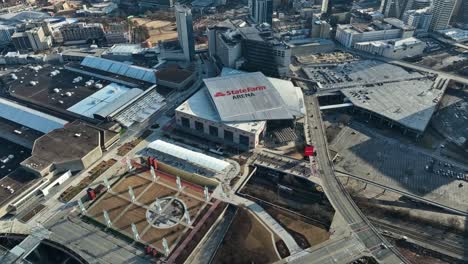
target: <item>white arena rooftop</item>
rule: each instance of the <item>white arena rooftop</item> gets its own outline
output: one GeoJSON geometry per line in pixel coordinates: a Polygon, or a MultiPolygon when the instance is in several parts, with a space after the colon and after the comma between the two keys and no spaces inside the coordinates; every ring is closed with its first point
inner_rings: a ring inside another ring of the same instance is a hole
{"type": "Polygon", "coordinates": [[[218,142],[246,149],[256,148],[266,127],[266,121],[275,120],[290,120],[304,116],[305,112],[303,95],[301,89],[289,81],[265,77],[261,72],[246,73],[230,69],[223,69],[221,76],[204,80],[205,86],[186,101],[176,108],[176,122],[178,127],[187,132],[218,142]]]}

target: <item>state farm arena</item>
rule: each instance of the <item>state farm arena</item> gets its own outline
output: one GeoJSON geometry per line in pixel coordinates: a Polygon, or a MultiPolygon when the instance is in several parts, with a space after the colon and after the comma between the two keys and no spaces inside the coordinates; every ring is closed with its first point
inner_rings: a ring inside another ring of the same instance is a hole
{"type": "Polygon", "coordinates": [[[293,124],[296,119],[304,116],[305,110],[303,95],[301,89],[289,81],[280,79],[266,77],[260,72],[247,73],[225,68],[219,77],[204,79],[205,86],[186,101],[176,108],[176,120],[177,128],[211,141],[244,149],[253,149],[261,142],[267,127],[275,127],[293,124]]]}

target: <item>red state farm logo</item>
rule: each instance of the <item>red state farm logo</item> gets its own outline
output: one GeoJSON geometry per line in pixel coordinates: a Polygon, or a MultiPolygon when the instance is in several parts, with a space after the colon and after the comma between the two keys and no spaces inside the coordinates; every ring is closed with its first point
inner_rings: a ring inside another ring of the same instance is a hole
{"type": "Polygon", "coordinates": [[[234,90],[228,90],[224,92],[216,92],[214,95],[214,97],[220,97],[228,95],[232,95],[251,94],[253,95],[252,91],[253,92],[265,90],[266,90],[267,87],[265,86],[258,86],[254,87],[250,87],[234,90]]]}
{"type": "Polygon", "coordinates": [[[214,97],[221,97],[226,95],[226,94],[222,92],[218,92],[214,94],[214,97]]]}

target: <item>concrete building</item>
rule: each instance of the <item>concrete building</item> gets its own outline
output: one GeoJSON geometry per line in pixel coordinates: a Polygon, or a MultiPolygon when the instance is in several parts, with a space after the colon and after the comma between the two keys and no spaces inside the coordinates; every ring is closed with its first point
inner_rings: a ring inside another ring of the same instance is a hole
{"type": "Polygon", "coordinates": [[[50,173],[58,173],[70,170],[72,172],[83,170],[91,165],[99,159],[104,151],[119,139],[119,134],[111,131],[96,127],[80,121],[75,121],[62,128],[56,129],[37,139],[34,144],[32,151],[32,156],[20,163],[23,168],[39,176],[44,176],[50,173]]]}
{"type": "Polygon", "coordinates": [[[442,30],[447,29],[454,10],[455,5],[457,0],[433,0],[433,17],[431,23],[430,30],[433,31],[442,30]]]}
{"type": "Polygon", "coordinates": [[[324,14],[328,12],[331,7],[329,4],[329,0],[322,0],[321,11],[322,14],[324,14]]]}
{"type": "Polygon", "coordinates": [[[455,9],[454,14],[455,12],[454,16],[457,16],[453,19],[460,23],[468,25],[468,0],[459,0],[455,9]]]}
{"type": "Polygon", "coordinates": [[[43,27],[36,27],[23,32],[17,32],[12,36],[12,40],[15,47],[18,51],[26,51],[30,50],[35,51],[41,51],[49,49],[52,45],[52,39],[50,36],[46,36],[43,27]]]}
{"type": "Polygon", "coordinates": [[[383,0],[381,1],[380,12],[386,17],[390,17],[401,18],[405,11],[412,9],[414,0],[383,0]]]}
{"type": "Polygon", "coordinates": [[[194,57],[195,50],[195,46],[193,32],[193,25],[191,9],[188,7],[180,5],[176,5],[175,9],[175,13],[177,28],[178,37],[179,43],[182,48],[186,61],[192,61],[194,57]]]}
{"type": "Polygon", "coordinates": [[[172,7],[173,7],[176,1],[172,0],[139,0],[137,6],[142,10],[151,10],[163,7],[163,8],[172,7]]]}
{"type": "Polygon", "coordinates": [[[72,42],[85,43],[91,40],[100,40],[104,38],[104,29],[102,24],[98,23],[87,24],[85,23],[77,23],[75,24],[66,24],[59,28],[60,34],[63,42],[72,42]]]}
{"type": "Polygon", "coordinates": [[[331,26],[327,21],[321,20],[318,16],[314,16],[312,19],[310,37],[313,38],[322,38],[326,39],[330,38],[330,32],[331,26]]]}
{"type": "Polygon", "coordinates": [[[1,25],[0,26],[0,47],[3,47],[11,43],[12,39],[13,38],[11,38],[14,33],[15,29],[12,27],[1,25]]]}
{"type": "Polygon", "coordinates": [[[355,43],[360,42],[364,42],[381,40],[385,40],[405,38],[412,37],[414,33],[414,27],[407,26],[400,20],[392,18],[388,18],[383,21],[374,21],[370,23],[366,24],[341,24],[337,26],[337,30],[335,39],[343,45],[347,47],[352,47],[355,43]]]}
{"type": "Polygon", "coordinates": [[[258,27],[246,27],[238,29],[243,40],[242,45],[243,52],[242,52],[245,62],[242,67],[244,69],[248,71],[260,71],[267,75],[276,77],[281,76],[285,76],[289,71],[289,67],[291,60],[291,49],[284,41],[274,36],[270,27],[256,26],[258,27]]]}
{"type": "Polygon", "coordinates": [[[417,10],[422,9],[428,7],[432,6],[431,5],[431,0],[414,0],[413,4],[413,8],[411,9],[417,10]]]}
{"type": "Polygon", "coordinates": [[[375,41],[354,43],[354,49],[355,49],[367,52],[371,54],[377,55],[393,59],[403,59],[409,57],[413,57],[421,55],[423,53],[426,46],[425,42],[419,40],[415,38],[407,38],[405,39],[397,40],[375,41]]]}
{"type": "Polygon", "coordinates": [[[431,9],[428,6],[427,8],[416,10],[410,10],[406,11],[403,15],[402,20],[406,25],[411,26],[415,28],[415,35],[417,36],[419,35],[426,34],[429,30],[431,23],[432,17],[433,17],[431,9]]]}
{"type": "Polygon", "coordinates": [[[272,26],[273,6],[273,0],[251,0],[250,7],[250,12],[251,18],[254,22],[258,24],[267,23],[272,26]]]}
{"type": "Polygon", "coordinates": [[[215,60],[226,67],[235,68],[239,68],[240,65],[236,65],[242,56],[242,40],[238,31],[232,26],[231,28],[229,25],[223,26],[223,23],[216,26],[208,29],[209,47],[209,52],[211,57],[215,58],[215,60]]]}
{"type": "Polygon", "coordinates": [[[248,26],[240,27],[246,22],[236,23],[230,20],[226,20],[208,29],[209,54],[220,68],[224,67],[241,68],[250,71],[260,71],[269,76],[283,76],[288,73],[291,56],[291,50],[288,44],[277,36],[274,35],[270,27],[265,25],[248,26]]]}
{"type": "Polygon", "coordinates": [[[180,68],[176,65],[166,65],[157,69],[156,75],[158,82],[158,86],[167,88],[171,89],[182,90],[187,88],[191,86],[195,82],[196,76],[196,72],[190,69],[184,69],[180,68]]]}

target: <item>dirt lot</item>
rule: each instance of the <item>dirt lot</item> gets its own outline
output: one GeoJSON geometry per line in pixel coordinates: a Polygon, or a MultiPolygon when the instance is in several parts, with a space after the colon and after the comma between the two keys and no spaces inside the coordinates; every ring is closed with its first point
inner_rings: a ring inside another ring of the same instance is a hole
{"type": "Polygon", "coordinates": [[[239,209],[236,216],[219,249],[214,259],[213,263],[220,264],[235,264],[254,263],[258,264],[263,263],[271,263],[279,260],[273,242],[270,232],[263,227],[249,212],[244,209],[239,209]]]}
{"type": "Polygon", "coordinates": [[[183,234],[190,229],[184,225],[180,224],[173,227],[165,229],[161,229],[151,226],[146,218],[146,208],[133,204],[129,201],[130,197],[128,191],[128,186],[132,186],[137,201],[147,206],[153,203],[155,199],[170,196],[174,196],[185,204],[189,210],[191,217],[192,223],[201,216],[199,215],[205,205],[202,191],[198,191],[187,187],[179,194],[174,180],[167,176],[161,177],[154,184],[150,179],[150,173],[145,172],[137,175],[127,176],[112,186],[112,193],[108,192],[106,193],[88,209],[88,215],[98,221],[104,224],[103,210],[107,211],[112,222],[112,228],[129,237],[134,237],[131,228],[131,223],[135,224],[140,234],[142,240],[160,250],[162,250],[162,239],[166,237],[171,250],[176,246],[183,234]]]}
{"type": "Polygon", "coordinates": [[[174,22],[162,20],[153,20],[141,18],[135,18],[131,20],[134,24],[139,26],[149,35],[149,40],[153,43],[158,43],[159,41],[172,40],[176,39],[177,35],[176,26],[174,22]]]}
{"type": "Polygon", "coordinates": [[[293,214],[283,210],[279,210],[272,207],[263,206],[268,213],[274,218],[284,227],[290,232],[298,244],[304,249],[321,243],[327,240],[330,235],[326,228],[313,223],[304,218],[293,215],[293,214]]]}

